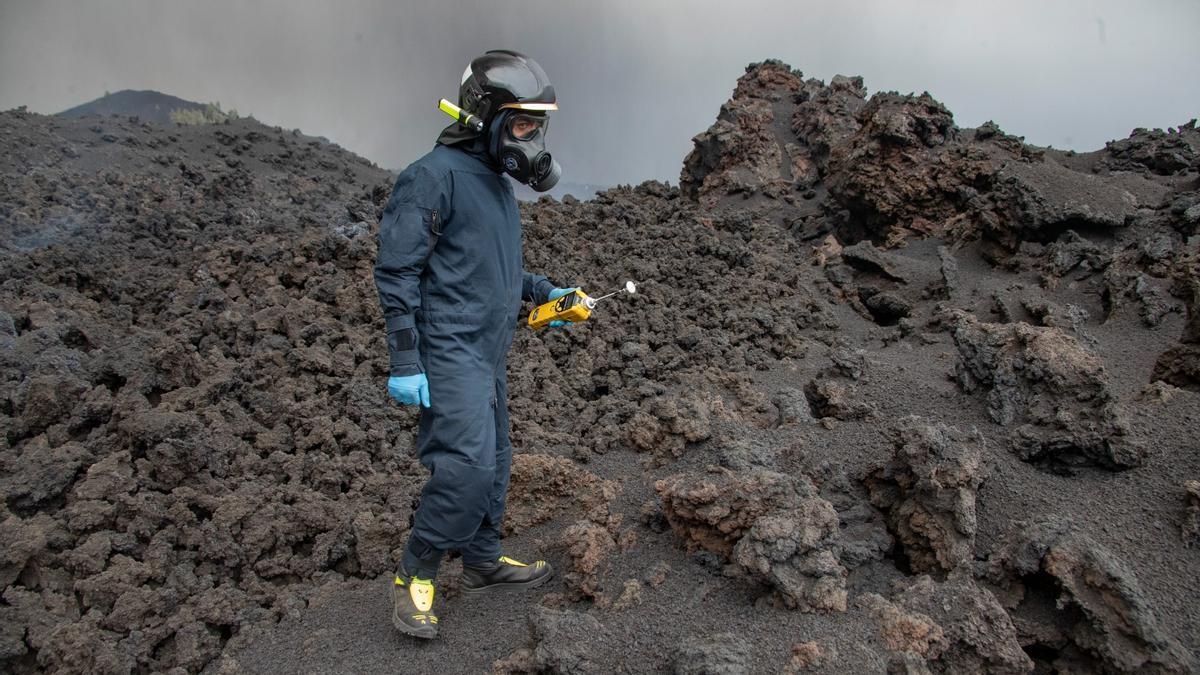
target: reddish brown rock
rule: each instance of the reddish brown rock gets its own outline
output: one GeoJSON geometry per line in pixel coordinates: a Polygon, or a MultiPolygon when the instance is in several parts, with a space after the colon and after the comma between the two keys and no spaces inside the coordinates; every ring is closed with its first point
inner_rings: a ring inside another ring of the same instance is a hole
{"type": "Polygon", "coordinates": [[[983,439],[978,433],[968,434],[951,427],[912,416],[903,420],[891,432],[894,449],[893,459],[864,478],[872,503],[886,513],[889,531],[896,537],[913,572],[944,575],[973,560],[976,526],[976,494],[984,479],[982,460],[983,439]]]}
{"type": "Polygon", "coordinates": [[[777,120],[773,103],[803,88],[802,75],[780,63],[770,62],[759,68],[747,68],[747,74],[740,78],[732,100],[722,105],[716,124],[693,139],[695,149],[685,158],[680,183],[681,191],[693,199],[714,200],[722,194],[763,190],[785,191],[790,187],[792,171],[805,171],[809,165],[798,151],[789,152],[779,140],[779,131],[787,127],[787,120],[777,120]]]}
{"type": "Polygon", "coordinates": [[[805,611],[843,611],[846,607],[845,570],[839,563],[840,545],[837,513],[829,503],[819,497],[810,481],[767,471],[740,473],[724,471],[711,477],[676,476],[656,482],[667,521],[689,549],[701,548],[728,557],[752,577],[764,581],[774,588],[784,606],[805,611]]]}
{"type": "Polygon", "coordinates": [[[1105,549],[1072,526],[1052,519],[1016,527],[989,559],[988,576],[1000,589],[999,599],[1013,617],[1022,645],[1050,655],[1052,667],[1068,670],[1107,670],[1123,672],[1177,673],[1193,671],[1196,666],[1191,655],[1174,638],[1163,631],[1134,574],[1105,549]],[[1036,608],[1055,608],[1051,615],[1036,608]]]}
{"type": "Polygon", "coordinates": [[[1155,364],[1151,379],[1155,381],[1164,381],[1181,388],[1200,391],[1200,280],[1200,255],[1194,255],[1181,260],[1173,273],[1179,278],[1180,289],[1187,299],[1186,306],[1188,320],[1183,330],[1179,343],[1162,353],[1155,364]]]}
{"type": "Polygon", "coordinates": [[[701,441],[711,437],[711,421],[710,404],[698,395],[692,394],[676,397],[659,397],[645,402],[640,410],[632,416],[626,425],[629,442],[635,450],[651,453],[661,460],[680,457],[688,444],[701,441]]]}
{"type": "Polygon", "coordinates": [[[791,657],[782,672],[786,675],[793,675],[822,668],[836,657],[836,651],[822,646],[818,641],[809,641],[793,645],[791,657]]]}
{"type": "MultiPolygon", "coordinates": [[[[603,577],[611,565],[611,559],[617,548],[616,542],[605,527],[589,521],[580,521],[563,531],[560,541],[571,561],[570,567],[565,571],[565,580],[571,600],[587,599],[596,600],[603,592],[603,577]]],[[[604,599],[611,601],[611,597],[604,599]]]]}
{"type": "Polygon", "coordinates": [[[1182,527],[1182,535],[1185,542],[1190,548],[1200,545],[1200,481],[1190,480],[1184,482],[1184,488],[1186,495],[1186,503],[1184,519],[1182,527]]]}
{"type": "Polygon", "coordinates": [[[941,628],[942,650],[928,661],[928,667],[934,672],[945,673],[977,672],[1018,674],[1032,672],[1035,664],[1023,650],[1011,618],[991,592],[978,586],[967,573],[954,573],[942,584],[927,576],[920,576],[894,596],[892,600],[908,610],[926,616],[941,628]]]}
{"type": "Polygon", "coordinates": [[[509,656],[493,663],[493,672],[497,674],[526,673],[554,673],[564,675],[589,675],[607,672],[605,665],[596,658],[589,645],[594,641],[608,639],[608,633],[593,616],[578,612],[535,606],[530,610],[529,618],[533,641],[533,647],[519,649],[509,656]]]}
{"type": "Polygon", "coordinates": [[[991,420],[1008,428],[1011,447],[1022,459],[1060,471],[1076,465],[1091,465],[1116,470],[1140,466],[1146,451],[1130,438],[1124,410],[1110,390],[1108,373],[1098,357],[1061,329],[1036,327],[1025,323],[997,324],[982,322],[962,311],[955,314],[953,335],[960,357],[956,370],[958,382],[966,393],[979,391],[985,395],[991,420]]]}
{"type": "Polygon", "coordinates": [[[516,533],[565,513],[577,514],[602,523],[607,519],[609,504],[615,496],[618,488],[614,482],[602,479],[567,459],[548,455],[519,453],[514,456],[504,526],[505,534],[516,533]]]}
{"type": "Polygon", "coordinates": [[[922,613],[908,610],[874,593],[867,593],[858,600],[861,606],[868,611],[876,622],[885,647],[890,651],[910,654],[922,660],[936,659],[948,646],[942,627],[928,616],[922,613]]]}

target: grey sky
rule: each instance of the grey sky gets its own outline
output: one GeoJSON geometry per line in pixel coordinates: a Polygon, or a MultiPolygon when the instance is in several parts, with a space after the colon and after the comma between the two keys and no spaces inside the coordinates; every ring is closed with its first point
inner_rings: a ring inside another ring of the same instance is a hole
{"type": "Polygon", "coordinates": [[[155,89],[195,101],[215,101],[274,124],[329,138],[387,168],[400,168],[428,150],[448,119],[435,108],[440,97],[456,100],[460,74],[471,58],[490,48],[512,48],[538,59],[554,83],[560,103],[547,138],[569,181],[614,184],[656,178],[676,183],[692,137],[710,125],[748,63],[778,57],[809,76],[827,80],[836,74],[862,74],[870,91],[929,92],[952,109],[960,126],[974,126],[988,119],[1036,144],[1090,151],[1139,127],[1172,127],[1200,114],[1200,1],[952,1],[942,0],[684,2],[679,0],[391,2],[333,1],[0,0],[0,110],[22,105],[49,114],[121,89],[155,89]]]}

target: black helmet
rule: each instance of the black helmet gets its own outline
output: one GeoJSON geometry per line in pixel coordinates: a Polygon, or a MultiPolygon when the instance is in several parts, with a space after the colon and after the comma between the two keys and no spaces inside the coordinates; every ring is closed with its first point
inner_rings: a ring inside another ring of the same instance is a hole
{"type": "Polygon", "coordinates": [[[563,169],[545,148],[545,135],[549,122],[547,111],[558,110],[554,89],[544,71],[534,60],[512,50],[491,50],[472,61],[464,71],[460,84],[458,108],[473,118],[439,105],[443,111],[455,118],[455,122],[443,130],[437,142],[444,145],[463,144],[463,149],[497,171],[503,171],[537,191],[546,191],[556,185],[563,169]],[[519,124],[526,131],[513,133],[519,124]],[[470,119],[470,124],[460,121],[470,119]]]}
{"type": "Polygon", "coordinates": [[[458,106],[462,109],[479,117],[486,125],[499,110],[509,108],[531,111],[542,111],[557,110],[555,93],[548,77],[536,61],[517,52],[509,50],[491,50],[473,60],[464,71],[460,85],[458,106]]]}

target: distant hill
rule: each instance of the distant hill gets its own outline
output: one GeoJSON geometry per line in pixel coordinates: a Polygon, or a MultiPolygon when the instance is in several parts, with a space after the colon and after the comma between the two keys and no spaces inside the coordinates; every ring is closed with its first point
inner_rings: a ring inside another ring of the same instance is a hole
{"type": "Polygon", "coordinates": [[[202,113],[206,109],[207,104],[190,101],[152,90],[121,90],[61,112],[57,114],[66,117],[81,117],[90,115],[111,116],[109,115],[136,116],[141,120],[167,125],[171,123],[169,115],[172,110],[181,109],[195,110],[202,113]]]}

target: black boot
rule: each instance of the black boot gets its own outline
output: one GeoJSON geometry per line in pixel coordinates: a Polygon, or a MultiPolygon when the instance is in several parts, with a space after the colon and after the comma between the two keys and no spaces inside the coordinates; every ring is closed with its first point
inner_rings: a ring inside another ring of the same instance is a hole
{"type": "Polygon", "coordinates": [[[522,563],[506,556],[501,556],[496,562],[484,565],[468,565],[464,563],[461,588],[462,592],[468,594],[476,594],[498,589],[531,589],[546,583],[553,575],[552,567],[544,561],[539,560],[531,564],[522,563]]]}
{"type": "Polygon", "coordinates": [[[395,577],[393,584],[393,625],[401,632],[418,638],[429,639],[436,637],[438,618],[432,611],[435,593],[433,580],[408,575],[402,565],[400,571],[395,577]]]}

